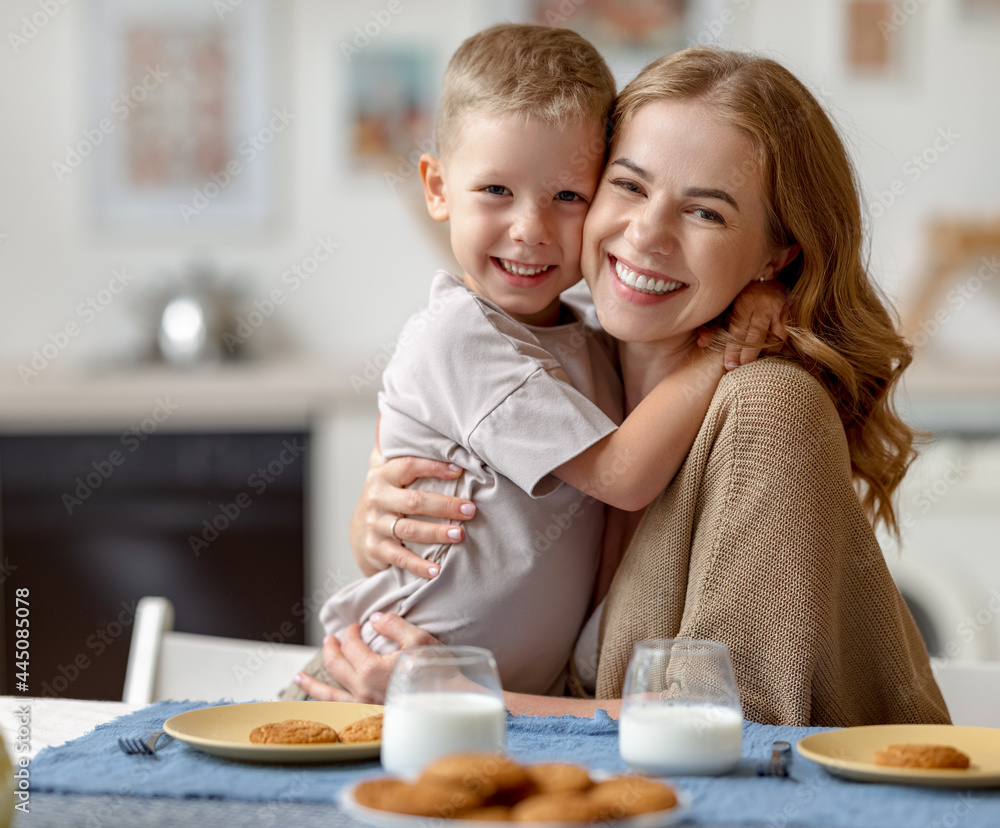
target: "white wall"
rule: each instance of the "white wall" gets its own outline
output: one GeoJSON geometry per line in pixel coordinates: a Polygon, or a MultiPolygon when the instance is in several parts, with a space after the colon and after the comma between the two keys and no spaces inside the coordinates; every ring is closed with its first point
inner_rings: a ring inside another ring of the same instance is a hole
{"type": "MultiPolygon", "coordinates": [[[[141,297],[198,254],[208,254],[222,271],[245,273],[250,297],[263,297],[281,284],[280,273],[312,251],[322,234],[341,244],[333,263],[295,291],[270,322],[306,354],[360,363],[396,334],[405,318],[422,304],[434,268],[443,262],[437,247],[428,237],[429,219],[418,221],[410,201],[392,193],[380,175],[356,175],[348,168],[344,124],[345,59],[336,45],[380,5],[317,1],[271,3],[283,31],[284,48],[278,58],[285,71],[274,104],[295,114],[291,125],[268,150],[280,155],[279,221],[271,231],[262,234],[110,235],[96,230],[88,216],[95,164],[89,159],[60,183],[51,167],[95,120],[90,105],[89,0],[69,1],[40,33],[15,53],[6,34],[21,30],[21,17],[39,11],[33,0],[11,0],[0,9],[0,97],[5,125],[0,130],[0,257],[0,361],[17,364],[78,316],[76,305],[106,285],[113,269],[125,268],[138,279],[74,339],[57,361],[60,370],[111,356],[131,341],[141,297]]],[[[466,33],[479,26],[469,7],[439,2],[405,8],[381,34],[382,41],[415,39],[431,45],[443,62],[466,33]],[[455,27],[443,30],[437,22],[443,16],[455,27]]]]}
{"type": "MultiPolygon", "coordinates": [[[[1000,17],[980,22],[963,17],[959,2],[916,0],[894,4],[903,12],[895,29],[886,34],[904,54],[900,78],[887,81],[865,81],[852,78],[843,66],[842,51],[845,3],[835,0],[802,3],[791,0],[757,1],[746,12],[746,27],[731,41],[733,46],[767,50],[806,82],[835,118],[854,157],[871,210],[872,266],[888,292],[904,300],[909,299],[926,258],[923,228],[929,218],[947,216],[971,219],[1000,219],[1000,165],[996,158],[997,135],[1000,130],[1000,98],[994,79],[1000,78],[1000,17]],[[933,158],[940,131],[951,136],[937,145],[948,148],[923,169],[910,159],[915,155],[933,158]],[[894,181],[901,182],[905,192],[884,209],[894,181]]],[[[953,333],[960,334],[963,326],[955,325],[953,333]]]]}
{"type": "MultiPolygon", "coordinates": [[[[89,95],[92,0],[70,0],[38,35],[15,51],[7,36],[38,10],[37,0],[7,0],[0,11],[0,108],[4,123],[0,135],[0,362],[14,366],[74,318],[76,305],[105,285],[116,267],[138,275],[137,282],[76,338],[59,358],[60,371],[110,357],[135,340],[140,295],[202,250],[224,270],[245,272],[250,297],[267,295],[283,270],[309,253],[322,233],[341,243],[334,262],[289,298],[269,324],[300,351],[316,356],[334,356],[359,367],[393,339],[406,316],[421,304],[432,270],[443,263],[438,228],[420,217],[415,199],[391,192],[379,175],[358,175],[348,170],[343,112],[346,63],[337,46],[385,2],[273,1],[284,49],[278,62],[286,69],[275,102],[295,113],[295,121],[273,146],[281,161],[280,222],[265,234],[144,237],[112,236],[96,232],[87,216],[94,165],[85,163],[60,184],[51,168],[93,118],[89,95]]],[[[870,197],[901,178],[907,192],[872,221],[874,270],[890,292],[906,299],[923,260],[922,225],[931,214],[949,212],[971,217],[1000,214],[1000,168],[995,153],[1000,120],[996,82],[1000,75],[1000,21],[972,23],[961,18],[957,2],[910,2],[916,10],[892,37],[904,38],[912,57],[901,81],[861,84],[846,77],[838,51],[844,4],[837,0],[704,0],[695,33],[718,31],[722,44],[766,50],[794,70],[831,108],[856,156],[862,180],[870,197]],[[930,147],[941,128],[961,137],[915,182],[903,170],[907,158],[930,147]]],[[[402,10],[379,36],[383,43],[413,41],[430,45],[439,57],[438,72],[460,40],[501,13],[485,2],[402,1],[402,10]]],[[[977,343],[990,333],[981,325],[955,325],[951,333],[977,343]]]]}

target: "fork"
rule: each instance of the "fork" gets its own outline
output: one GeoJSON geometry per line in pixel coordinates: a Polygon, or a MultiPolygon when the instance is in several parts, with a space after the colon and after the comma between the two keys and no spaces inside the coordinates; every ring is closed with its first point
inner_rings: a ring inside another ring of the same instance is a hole
{"type": "Polygon", "coordinates": [[[165,734],[162,730],[154,733],[144,741],[138,738],[133,737],[129,738],[118,738],[118,745],[123,752],[130,755],[144,755],[156,758],[156,748],[158,740],[165,734]]]}
{"type": "Polygon", "coordinates": [[[769,761],[760,763],[757,769],[757,775],[784,778],[788,778],[792,759],[792,751],[790,743],[783,741],[774,741],[772,748],[772,754],[769,761]]]}

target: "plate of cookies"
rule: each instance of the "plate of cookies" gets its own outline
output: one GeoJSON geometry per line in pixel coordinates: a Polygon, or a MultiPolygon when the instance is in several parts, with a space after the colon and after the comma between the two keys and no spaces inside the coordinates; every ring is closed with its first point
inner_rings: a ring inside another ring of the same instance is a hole
{"type": "Polygon", "coordinates": [[[382,706],[351,703],[311,701],[241,703],[201,708],[173,716],[164,723],[164,732],[196,749],[219,757],[249,762],[278,763],[352,762],[379,758],[381,740],[382,706]]]}
{"type": "Polygon", "coordinates": [[[452,754],[432,762],[414,781],[384,776],[364,780],[342,791],[340,805],[349,814],[379,828],[409,828],[426,825],[428,819],[456,820],[463,828],[486,828],[500,821],[514,821],[534,827],[605,823],[624,828],[656,828],[678,822],[687,812],[688,799],[667,782],[640,776],[627,775],[592,777],[585,767],[571,763],[551,762],[524,765],[499,754],[452,754]]]}
{"type": "Polygon", "coordinates": [[[831,773],[841,777],[861,781],[945,787],[1000,787],[1000,729],[946,725],[914,725],[898,724],[854,727],[828,731],[803,738],[797,745],[799,752],[806,758],[821,764],[831,773]]]}

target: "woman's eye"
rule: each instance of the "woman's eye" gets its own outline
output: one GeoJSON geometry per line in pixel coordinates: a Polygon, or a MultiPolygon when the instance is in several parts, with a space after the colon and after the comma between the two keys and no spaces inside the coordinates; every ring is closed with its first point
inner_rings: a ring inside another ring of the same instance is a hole
{"type": "Polygon", "coordinates": [[[716,212],[706,208],[696,208],[694,212],[698,217],[706,220],[724,225],[726,223],[723,217],[716,212]]]}
{"type": "Polygon", "coordinates": [[[575,192],[563,190],[556,194],[555,199],[566,202],[571,202],[577,200],[583,200],[581,196],[575,192]]]}
{"type": "Polygon", "coordinates": [[[485,192],[492,195],[506,195],[510,193],[510,190],[506,187],[502,185],[490,185],[484,188],[485,192]]]}
{"type": "Polygon", "coordinates": [[[634,181],[627,179],[608,179],[615,186],[630,192],[642,194],[642,189],[634,181]]]}

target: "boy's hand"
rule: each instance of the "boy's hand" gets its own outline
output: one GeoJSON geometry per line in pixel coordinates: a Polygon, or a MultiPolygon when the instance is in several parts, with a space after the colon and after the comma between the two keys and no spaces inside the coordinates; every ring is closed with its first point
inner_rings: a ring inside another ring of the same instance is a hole
{"type": "MultiPolygon", "coordinates": [[[[734,300],[729,316],[728,334],[741,342],[749,343],[747,347],[741,347],[737,344],[727,344],[724,356],[724,364],[727,371],[752,362],[760,355],[770,332],[771,338],[784,342],[787,338],[786,323],[788,319],[788,291],[779,280],[768,280],[763,282],[751,282],[734,300]]],[[[710,329],[701,328],[698,335],[698,347],[705,347],[711,343],[714,334],[710,329]]]]}
{"type": "MultiPolygon", "coordinates": [[[[297,674],[293,681],[309,695],[316,700],[383,704],[390,675],[399,651],[384,655],[377,654],[361,639],[360,624],[351,624],[339,642],[335,635],[326,635],[322,649],[325,668],[330,676],[340,684],[343,689],[333,688],[304,673],[297,674]]],[[[417,646],[440,645],[442,642],[393,613],[375,613],[369,619],[378,633],[397,643],[400,651],[417,646]]]]}

